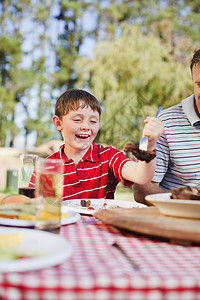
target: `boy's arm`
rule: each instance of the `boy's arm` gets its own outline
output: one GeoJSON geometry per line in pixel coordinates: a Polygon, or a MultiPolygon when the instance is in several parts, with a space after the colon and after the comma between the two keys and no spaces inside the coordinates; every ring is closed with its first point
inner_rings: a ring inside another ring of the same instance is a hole
{"type": "Polygon", "coordinates": [[[156,160],[155,158],[148,163],[141,161],[140,160],[137,164],[135,161],[130,161],[126,162],[122,168],[122,174],[123,178],[134,183],[142,184],[146,184],[150,182],[152,179],[154,174],[156,162],[156,160]]]}
{"type": "Polygon", "coordinates": [[[133,186],[134,201],[148,205],[150,205],[150,203],[146,202],[145,197],[147,195],[152,194],[163,193],[170,192],[167,190],[159,187],[159,183],[151,181],[150,183],[142,185],[140,184],[136,184],[136,182],[133,186]]]}

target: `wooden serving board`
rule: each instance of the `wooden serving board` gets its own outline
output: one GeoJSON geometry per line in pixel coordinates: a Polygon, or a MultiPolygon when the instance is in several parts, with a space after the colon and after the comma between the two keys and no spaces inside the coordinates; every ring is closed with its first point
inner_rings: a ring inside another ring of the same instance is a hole
{"type": "Polygon", "coordinates": [[[200,244],[200,219],[190,219],[174,217],[164,215],[155,207],[146,207],[142,208],[120,208],[104,210],[99,210],[92,215],[107,224],[121,229],[129,230],[129,231],[149,236],[163,238],[175,243],[186,244],[200,244]]]}

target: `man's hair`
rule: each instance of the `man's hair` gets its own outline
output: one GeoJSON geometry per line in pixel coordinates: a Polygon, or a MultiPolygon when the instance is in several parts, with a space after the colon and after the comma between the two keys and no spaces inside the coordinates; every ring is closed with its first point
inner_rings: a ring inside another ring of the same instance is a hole
{"type": "Polygon", "coordinates": [[[192,72],[194,65],[200,64],[200,49],[196,51],[193,56],[190,67],[191,71],[192,72]]]}
{"type": "Polygon", "coordinates": [[[89,106],[93,111],[97,111],[101,116],[101,107],[99,102],[93,95],[88,92],[84,90],[78,89],[70,89],[63,93],[58,99],[55,106],[55,115],[56,115],[60,118],[67,114],[71,111],[79,109],[80,107],[83,108],[89,106]]]}

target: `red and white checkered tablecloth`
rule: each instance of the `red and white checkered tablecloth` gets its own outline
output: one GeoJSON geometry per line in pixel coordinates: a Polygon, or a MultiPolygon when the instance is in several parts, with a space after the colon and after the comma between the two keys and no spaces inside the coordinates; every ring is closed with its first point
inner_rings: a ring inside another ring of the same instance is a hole
{"type": "Polygon", "coordinates": [[[62,226],[60,234],[68,239],[73,247],[73,253],[71,257],[60,265],[43,269],[38,271],[33,271],[21,273],[8,273],[0,274],[0,299],[19,300],[87,300],[110,300],[114,299],[119,300],[158,300],[162,299],[171,300],[200,300],[200,247],[196,246],[183,246],[122,234],[91,216],[82,216],[78,222],[73,224],[62,226]],[[135,270],[128,261],[118,250],[111,246],[113,242],[117,242],[139,265],[139,270],[135,270]]]}

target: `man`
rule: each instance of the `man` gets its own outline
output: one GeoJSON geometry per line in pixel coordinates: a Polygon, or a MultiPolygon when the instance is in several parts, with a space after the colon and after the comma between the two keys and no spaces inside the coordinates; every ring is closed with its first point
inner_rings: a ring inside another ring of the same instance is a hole
{"type": "Polygon", "coordinates": [[[151,183],[145,185],[135,184],[133,187],[134,191],[134,197],[136,201],[147,204],[145,201],[145,196],[149,194],[169,192],[172,189],[183,186],[200,186],[200,48],[193,56],[190,67],[194,86],[194,94],[185,99],[180,103],[162,111],[159,116],[164,126],[165,132],[159,139],[156,145],[156,153],[157,157],[156,162],[156,169],[151,183]]]}

